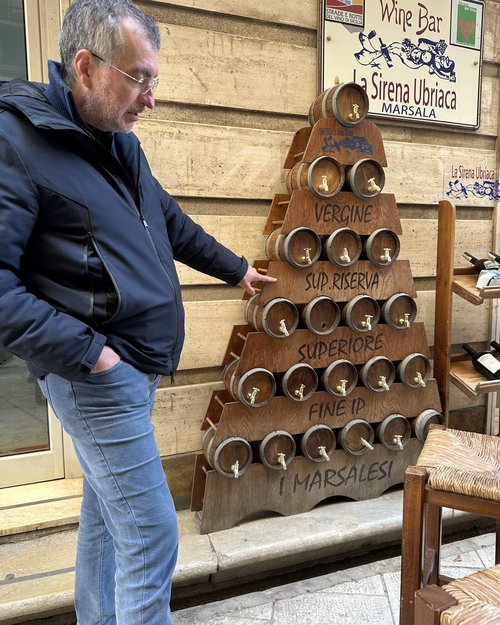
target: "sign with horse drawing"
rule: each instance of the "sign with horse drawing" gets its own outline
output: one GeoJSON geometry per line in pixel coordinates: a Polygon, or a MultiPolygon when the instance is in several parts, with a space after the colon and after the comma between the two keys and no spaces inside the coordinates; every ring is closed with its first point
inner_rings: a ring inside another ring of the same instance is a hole
{"type": "Polygon", "coordinates": [[[320,26],[320,92],[333,86],[337,77],[341,82],[357,82],[367,91],[370,101],[370,115],[381,118],[397,118],[419,123],[443,124],[468,128],[478,128],[480,116],[481,72],[484,13],[485,9],[483,0],[335,0],[322,0],[320,26]]]}

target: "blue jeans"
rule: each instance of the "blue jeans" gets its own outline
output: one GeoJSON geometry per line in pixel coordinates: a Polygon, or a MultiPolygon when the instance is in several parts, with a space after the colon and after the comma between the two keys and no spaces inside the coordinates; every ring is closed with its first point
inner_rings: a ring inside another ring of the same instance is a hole
{"type": "Polygon", "coordinates": [[[75,606],[79,625],[171,625],[170,603],[171,580],[177,558],[178,534],[176,514],[154,437],[150,414],[159,377],[143,373],[121,360],[109,370],[89,375],[85,382],[71,382],[53,374],[48,375],[39,382],[43,392],[66,431],[71,437],[84,474],[83,497],[78,536],[75,582],[75,606]]]}

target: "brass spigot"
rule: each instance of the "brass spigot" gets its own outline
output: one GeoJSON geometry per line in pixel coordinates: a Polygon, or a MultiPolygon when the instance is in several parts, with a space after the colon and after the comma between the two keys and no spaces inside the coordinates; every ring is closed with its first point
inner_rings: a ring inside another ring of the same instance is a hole
{"type": "Polygon", "coordinates": [[[361,322],[361,326],[368,329],[370,332],[372,329],[372,325],[373,315],[365,315],[365,320],[361,322]]]}
{"type": "Polygon", "coordinates": [[[305,385],[303,384],[301,384],[299,388],[294,391],[294,395],[298,397],[301,402],[304,398],[304,395],[305,385]]]}
{"type": "Polygon", "coordinates": [[[379,258],[381,262],[383,262],[390,263],[392,259],[390,253],[391,252],[390,248],[384,248],[384,254],[382,254],[379,258]]]}
{"type": "Polygon", "coordinates": [[[362,437],[360,437],[360,440],[363,446],[367,447],[368,449],[373,451],[374,449],[374,448],[367,440],[362,437]]]}
{"type": "Polygon", "coordinates": [[[397,449],[402,450],[404,449],[404,446],[402,442],[402,435],[400,434],[396,434],[393,439],[393,443],[396,445],[397,449]]]}
{"type": "Polygon", "coordinates": [[[285,454],[281,452],[279,452],[278,455],[278,463],[282,466],[283,470],[287,470],[287,466],[285,458],[285,454]]]}
{"type": "Polygon", "coordinates": [[[378,386],[382,388],[383,390],[388,391],[390,390],[390,388],[387,383],[386,378],[386,376],[380,376],[378,384],[378,386]]]}
{"type": "Polygon", "coordinates": [[[346,389],[348,381],[348,380],[343,379],[339,381],[342,383],[340,385],[336,387],[336,389],[342,396],[346,396],[347,394],[346,389]]]}
{"type": "Polygon", "coordinates": [[[350,259],[349,253],[347,248],[344,248],[342,253],[340,257],[339,258],[340,261],[345,262],[351,262],[351,257],[350,259]]]}
{"type": "Polygon", "coordinates": [[[416,377],[414,378],[414,382],[418,385],[416,386],[425,387],[426,387],[426,384],[420,372],[416,372],[416,377]]]}
{"type": "Polygon", "coordinates": [[[279,329],[282,334],[287,337],[289,336],[289,332],[286,326],[285,318],[279,321],[279,329]]]}
{"type": "Polygon", "coordinates": [[[322,182],[318,185],[318,190],[322,192],[328,193],[330,191],[328,183],[328,179],[327,175],[322,175],[321,178],[322,178],[322,182]]]}
{"type": "Polygon", "coordinates": [[[349,120],[354,121],[354,120],[358,120],[360,119],[359,110],[359,104],[353,102],[352,107],[352,111],[348,116],[349,120]]]}
{"type": "Polygon", "coordinates": [[[380,192],[381,190],[380,186],[375,182],[375,178],[371,178],[366,182],[368,182],[367,187],[368,192],[371,193],[380,192]]]}
{"type": "Polygon", "coordinates": [[[325,446],[318,446],[319,453],[321,457],[322,457],[327,461],[331,460],[326,450],[325,446]]]}
{"type": "Polygon", "coordinates": [[[410,313],[404,313],[403,318],[399,319],[399,324],[408,328],[409,328],[411,324],[410,321],[410,313]]]}
{"type": "Polygon", "coordinates": [[[257,394],[260,392],[260,389],[256,387],[253,387],[252,391],[247,394],[247,396],[246,396],[249,401],[252,406],[255,402],[257,394]]]}
{"type": "Polygon", "coordinates": [[[312,248],[304,248],[304,256],[301,257],[301,259],[304,263],[309,265],[312,262],[310,253],[312,248]]]}
{"type": "Polygon", "coordinates": [[[232,466],[231,464],[231,469],[235,478],[237,479],[239,476],[239,462],[237,459],[236,461],[232,466]]]}

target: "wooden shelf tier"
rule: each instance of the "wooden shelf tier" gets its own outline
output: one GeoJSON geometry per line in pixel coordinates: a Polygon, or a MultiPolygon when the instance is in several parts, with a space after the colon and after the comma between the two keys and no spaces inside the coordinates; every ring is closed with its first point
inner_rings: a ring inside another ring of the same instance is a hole
{"type": "MultiPolygon", "coordinates": [[[[480,395],[500,391],[500,380],[488,380],[477,371],[473,366],[470,359],[465,359],[461,355],[458,357],[452,357],[450,365],[450,381],[469,397],[476,398],[480,395]]],[[[500,360],[500,355],[492,353],[493,356],[500,360]]]]}
{"type": "Polygon", "coordinates": [[[286,516],[309,511],[320,502],[331,497],[346,497],[358,501],[378,497],[389,488],[403,482],[405,468],[410,464],[415,464],[423,444],[417,438],[411,438],[403,451],[390,450],[380,444],[374,444],[374,450],[355,456],[337,448],[328,462],[314,463],[299,455],[291,463],[286,471],[269,469],[260,463],[253,463],[245,474],[236,479],[223,476],[214,470],[207,470],[203,465],[203,456],[198,456],[197,470],[200,477],[194,482],[198,485],[193,494],[193,510],[201,510],[201,534],[227,529],[257,512],[275,512],[286,516]]]}
{"type": "Polygon", "coordinates": [[[453,288],[453,292],[465,299],[467,301],[475,305],[480,305],[486,300],[500,298],[500,286],[487,286],[480,288],[475,287],[478,277],[478,273],[474,269],[464,268],[454,269],[453,288]]]}

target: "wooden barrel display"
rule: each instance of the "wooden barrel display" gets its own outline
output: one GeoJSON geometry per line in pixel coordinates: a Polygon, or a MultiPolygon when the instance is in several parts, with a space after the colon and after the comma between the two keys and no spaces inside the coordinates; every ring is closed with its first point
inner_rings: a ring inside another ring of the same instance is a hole
{"type": "Polygon", "coordinates": [[[358,197],[362,199],[367,199],[375,197],[381,193],[385,184],[385,173],[383,168],[378,161],[367,158],[358,160],[354,165],[346,169],[345,178],[345,185],[346,189],[351,191],[358,197]]]}
{"type": "Polygon", "coordinates": [[[365,453],[374,449],[372,445],[374,441],[375,435],[374,431],[370,423],[363,419],[353,419],[342,428],[338,437],[340,443],[343,449],[347,452],[354,455],[360,455],[365,453]]]}
{"type": "Polygon", "coordinates": [[[417,312],[417,307],[414,298],[405,293],[393,293],[384,303],[381,308],[381,314],[384,321],[391,327],[395,329],[402,330],[409,328],[415,320],[417,312]]]}
{"type": "Polygon", "coordinates": [[[321,378],[324,389],[329,393],[335,396],[345,397],[355,388],[358,381],[358,371],[355,365],[350,361],[343,359],[338,359],[330,364],[323,373],[321,378]]]}
{"type": "Polygon", "coordinates": [[[324,91],[316,97],[310,107],[308,117],[311,127],[321,118],[330,117],[335,119],[344,126],[355,126],[361,122],[366,118],[369,107],[369,102],[367,93],[361,86],[353,82],[349,82],[336,85],[324,91]]]}
{"type": "Polygon", "coordinates": [[[433,409],[425,409],[413,420],[412,427],[416,437],[422,442],[425,442],[429,429],[432,424],[443,425],[445,421],[443,414],[433,409]]]}
{"type": "Polygon", "coordinates": [[[211,428],[203,435],[202,447],[204,455],[209,465],[222,475],[233,478],[237,478],[244,474],[249,468],[252,462],[253,456],[252,450],[248,441],[240,437],[235,436],[224,440],[216,447],[212,444],[216,433],[215,429],[211,428]]]}
{"type": "Polygon", "coordinates": [[[295,457],[296,449],[296,444],[294,439],[291,434],[283,430],[277,430],[268,434],[259,444],[259,456],[262,463],[268,468],[276,470],[285,470],[295,457]]]}
{"type": "Polygon", "coordinates": [[[345,179],[345,171],[343,166],[335,158],[328,156],[320,156],[310,163],[304,162],[298,162],[289,171],[287,175],[286,182],[288,192],[291,193],[295,190],[308,190],[321,198],[330,198],[340,192],[344,185],[345,179]]]}
{"type": "Polygon", "coordinates": [[[359,374],[359,378],[363,385],[370,390],[378,392],[388,391],[395,380],[396,371],[393,362],[384,356],[375,356],[366,362],[361,368],[359,374]]]}
{"type": "Polygon", "coordinates": [[[319,259],[322,249],[321,239],[318,234],[309,228],[303,227],[299,227],[285,235],[281,233],[281,228],[273,231],[267,238],[265,248],[267,257],[271,260],[285,260],[294,267],[299,268],[310,266],[319,259]]]}
{"type": "Polygon", "coordinates": [[[405,446],[411,438],[411,433],[412,429],[409,420],[401,414],[394,413],[386,417],[377,427],[377,436],[379,441],[387,448],[393,450],[403,450],[405,446]]]}
{"type": "Polygon", "coordinates": [[[294,401],[304,401],[310,398],[317,389],[318,383],[318,376],[316,370],[307,363],[299,363],[290,367],[283,376],[281,384],[284,395],[294,401]]]}
{"type": "Polygon", "coordinates": [[[382,267],[390,265],[397,260],[400,250],[400,240],[397,234],[391,230],[386,228],[382,228],[376,230],[368,236],[364,244],[364,251],[367,258],[371,263],[378,267],[382,267]]]}
{"type": "Polygon", "coordinates": [[[334,231],[323,241],[323,249],[330,262],[334,265],[340,267],[344,267],[352,265],[359,259],[363,248],[361,239],[357,232],[350,228],[345,227],[334,231]]]}
{"type": "Polygon", "coordinates": [[[380,307],[377,301],[372,297],[366,294],[360,294],[349,300],[342,310],[342,318],[345,324],[349,326],[353,331],[360,332],[369,332],[378,322],[380,318],[380,307]]]}
{"type": "Polygon", "coordinates": [[[224,382],[227,389],[235,400],[240,401],[244,404],[251,407],[260,407],[270,402],[276,392],[277,387],[276,380],[272,372],[264,368],[253,368],[241,374],[236,374],[238,360],[233,360],[225,366],[223,373],[224,382]]]}
{"type": "Polygon", "coordinates": [[[338,304],[331,298],[327,296],[318,296],[305,305],[301,312],[301,317],[302,321],[309,330],[316,335],[327,335],[334,331],[340,322],[341,314],[338,304]]]}
{"type": "Polygon", "coordinates": [[[274,338],[284,338],[289,336],[294,332],[298,325],[300,317],[299,312],[295,304],[289,300],[281,297],[272,299],[266,305],[260,306],[260,293],[256,293],[247,301],[245,311],[246,322],[256,330],[263,331],[268,335],[274,338]]]}
{"type": "Polygon", "coordinates": [[[331,457],[331,453],[335,450],[336,444],[336,439],[335,434],[331,428],[324,424],[318,424],[309,428],[303,435],[301,439],[301,449],[304,456],[309,460],[313,462],[322,462],[329,461],[331,457]]]}
{"type": "Polygon", "coordinates": [[[431,373],[431,365],[429,359],[421,353],[416,352],[408,355],[397,365],[397,372],[399,380],[406,386],[410,388],[421,388],[425,387],[431,373]]]}

